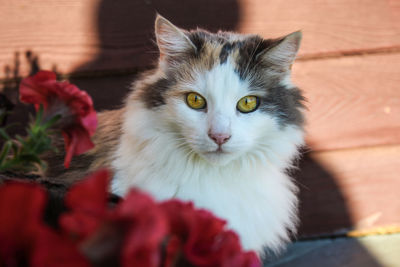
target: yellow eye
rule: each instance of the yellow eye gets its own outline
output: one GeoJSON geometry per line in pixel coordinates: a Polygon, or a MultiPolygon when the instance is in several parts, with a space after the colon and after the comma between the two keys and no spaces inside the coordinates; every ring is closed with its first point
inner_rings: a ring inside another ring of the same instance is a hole
{"type": "Polygon", "coordinates": [[[254,111],[258,108],[259,104],[259,100],[258,97],[254,96],[245,96],[239,100],[237,104],[237,108],[240,112],[245,113],[249,113],[254,111]]]}
{"type": "Polygon", "coordinates": [[[187,94],[186,99],[187,104],[190,108],[198,110],[200,109],[204,109],[206,106],[206,102],[204,98],[200,95],[196,93],[192,92],[187,94]]]}

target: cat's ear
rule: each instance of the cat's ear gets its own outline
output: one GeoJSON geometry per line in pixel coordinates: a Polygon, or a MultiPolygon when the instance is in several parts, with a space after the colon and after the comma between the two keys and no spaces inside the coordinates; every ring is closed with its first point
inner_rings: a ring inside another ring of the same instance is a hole
{"type": "Polygon", "coordinates": [[[297,31],[277,40],[275,45],[271,48],[266,51],[262,56],[264,61],[279,66],[286,68],[284,69],[289,69],[293,63],[295,59],[301,43],[302,35],[301,31],[297,31]]]}
{"type": "Polygon", "coordinates": [[[160,57],[161,59],[167,56],[173,56],[187,51],[191,49],[196,50],[196,47],[191,41],[186,34],[184,30],[180,29],[160,15],[158,13],[155,22],[155,32],[157,43],[160,53],[160,57]]]}

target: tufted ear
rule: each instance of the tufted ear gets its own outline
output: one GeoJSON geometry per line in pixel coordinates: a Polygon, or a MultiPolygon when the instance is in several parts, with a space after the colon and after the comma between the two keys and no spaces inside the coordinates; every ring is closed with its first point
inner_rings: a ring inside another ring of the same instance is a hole
{"type": "Polygon", "coordinates": [[[158,13],[155,22],[155,32],[157,43],[160,53],[160,57],[161,59],[167,56],[173,56],[187,51],[191,49],[196,50],[196,47],[187,36],[184,30],[180,29],[160,15],[158,13]]]}
{"type": "Polygon", "coordinates": [[[263,59],[264,60],[275,65],[281,66],[285,68],[285,69],[289,69],[295,59],[301,43],[302,35],[301,31],[297,31],[277,40],[277,44],[271,48],[266,51],[266,53],[262,55],[263,59]]]}

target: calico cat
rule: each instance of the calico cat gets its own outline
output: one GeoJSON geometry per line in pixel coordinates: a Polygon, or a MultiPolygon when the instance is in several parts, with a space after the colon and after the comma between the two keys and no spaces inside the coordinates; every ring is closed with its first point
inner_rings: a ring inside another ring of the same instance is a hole
{"type": "Polygon", "coordinates": [[[99,113],[99,127],[94,137],[96,147],[85,156],[72,161],[68,177],[81,177],[83,172],[109,166],[114,173],[111,191],[123,197],[131,187],[137,187],[149,193],[159,200],[174,198],[193,201],[197,207],[206,208],[228,221],[228,225],[239,234],[244,248],[253,249],[261,253],[265,247],[277,252],[290,239],[290,235],[296,231],[297,220],[297,188],[287,173],[303,144],[303,119],[304,99],[300,90],[290,82],[290,67],[296,56],[301,41],[301,32],[296,32],[280,39],[263,39],[256,35],[245,35],[228,32],[211,33],[204,30],[187,31],[180,29],[161,16],[156,17],[155,32],[160,55],[157,68],[145,73],[133,85],[133,89],[122,109],[99,113]],[[87,160],[91,162],[88,169],[87,160]]]}

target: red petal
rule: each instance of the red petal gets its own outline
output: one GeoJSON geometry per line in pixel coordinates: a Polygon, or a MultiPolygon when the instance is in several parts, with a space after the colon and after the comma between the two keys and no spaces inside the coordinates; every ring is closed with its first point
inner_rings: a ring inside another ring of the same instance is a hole
{"type": "Polygon", "coordinates": [[[85,129],[78,127],[72,130],[71,129],[72,134],[72,138],[77,140],[77,144],[74,153],[74,155],[78,155],[82,154],[86,152],[94,147],[94,145],[90,138],[90,135],[85,129]]]}
{"type": "Polygon", "coordinates": [[[89,111],[93,110],[93,103],[91,97],[84,91],[79,90],[75,85],[69,84],[64,90],[65,95],[62,97],[65,97],[65,101],[75,113],[79,116],[85,116],[87,115],[89,111]]]}
{"type": "Polygon", "coordinates": [[[184,247],[185,257],[192,263],[199,266],[216,266],[222,262],[223,256],[222,250],[227,249],[227,246],[233,246],[237,249],[236,252],[240,252],[240,247],[238,238],[230,237],[228,233],[224,231],[225,221],[217,218],[207,211],[203,210],[197,210],[195,214],[195,221],[191,227],[191,231],[188,239],[184,247]]]}
{"type": "Polygon", "coordinates": [[[59,224],[61,228],[71,239],[80,242],[86,238],[91,235],[98,229],[102,222],[103,217],[97,213],[93,214],[90,212],[82,212],[76,211],[78,212],[65,213],[60,216],[59,220],[59,224]]]}
{"type": "Polygon", "coordinates": [[[260,259],[256,253],[252,251],[248,251],[250,252],[245,252],[243,255],[243,262],[241,266],[244,267],[261,267],[262,265],[260,259]]]}
{"type": "Polygon", "coordinates": [[[97,119],[97,115],[95,111],[93,110],[92,110],[85,116],[80,118],[80,122],[83,127],[87,130],[90,136],[91,136],[94,134],[97,127],[98,122],[97,119]]]}
{"type": "Polygon", "coordinates": [[[64,132],[62,132],[62,134],[64,138],[65,151],[66,153],[64,161],[64,166],[65,168],[69,168],[70,163],[74,154],[77,142],[77,138],[73,139],[71,138],[68,133],[64,132]]]}
{"type": "Polygon", "coordinates": [[[185,203],[178,200],[170,200],[160,204],[168,216],[173,242],[172,247],[167,243],[167,264],[177,258],[183,249],[183,255],[187,262],[195,266],[221,266],[228,267],[260,266],[258,258],[253,257],[255,254],[243,252],[240,243],[238,236],[232,231],[228,231],[224,229],[226,222],[216,217],[211,213],[205,210],[195,209],[191,203],[185,203]],[[177,238],[180,242],[176,241],[177,238]]]}
{"type": "Polygon", "coordinates": [[[41,71],[33,76],[26,78],[21,81],[19,89],[20,101],[27,103],[35,104],[36,108],[39,104],[43,104],[46,108],[48,106],[50,98],[54,93],[52,89],[56,84],[56,76],[53,72],[45,71],[41,71]]]}
{"type": "Polygon", "coordinates": [[[171,236],[169,239],[165,249],[165,259],[163,263],[163,266],[166,267],[173,267],[176,261],[177,261],[183,246],[182,241],[176,236],[171,236]]]}
{"type": "Polygon", "coordinates": [[[61,237],[48,229],[42,229],[40,233],[40,237],[37,241],[31,260],[31,267],[51,267],[55,266],[62,267],[88,267],[92,266],[89,263],[78,250],[76,246],[67,239],[61,237]]]}
{"type": "Polygon", "coordinates": [[[0,187],[0,258],[7,259],[7,257],[13,257],[15,252],[19,250],[28,250],[36,236],[38,230],[41,226],[41,221],[47,197],[43,189],[38,185],[23,183],[10,183],[0,187]]]}
{"type": "Polygon", "coordinates": [[[162,203],[161,202],[161,206],[168,218],[171,233],[177,235],[182,241],[186,242],[187,239],[191,231],[191,227],[194,223],[195,220],[193,203],[189,202],[187,203],[177,200],[170,200],[162,203]]]}
{"type": "Polygon", "coordinates": [[[60,224],[63,230],[68,233],[76,236],[77,239],[81,240],[95,231],[105,217],[107,210],[108,186],[110,174],[108,170],[100,170],[87,177],[81,182],[74,185],[67,194],[65,198],[65,203],[71,212],[63,214],[60,218],[60,224]]]}
{"type": "Polygon", "coordinates": [[[125,217],[134,219],[139,214],[143,211],[146,211],[148,208],[153,207],[156,205],[154,201],[149,195],[142,192],[136,189],[131,189],[124,199],[117,207],[116,211],[119,217],[125,217]]]}
{"type": "Polygon", "coordinates": [[[160,262],[160,246],[167,232],[166,218],[161,210],[148,195],[141,193],[136,190],[132,190],[127,196],[125,200],[117,207],[116,216],[120,219],[130,220],[131,222],[123,248],[122,255],[122,266],[159,266],[160,262]]]}
{"type": "Polygon", "coordinates": [[[78,126],[72,128],[64,129],[63,134],[65,146],[66,155],[64,160],[64,164],[65,168],[68,168],[73,155],[79,155],[86,152],[94,147],[94,145],[90,138],[90,134],[83,128],[78,126]]]}
{"type": "Polygon", "coordinates": [[[103,169],[95,172],[87,177],[82,181],[74,185],[67,194],[65,200],[66,206],[70,208],[71,210],[95,212],[99,213],[103,213],[106,209],[108,194],[108,185],[110,177],[110,173],[107,169],[103,169]]]}
{"type": "Polygon", "coordinates": [[[38,72],[33,76],[36,82],[43,82],[52,81],[56,81],[56,74],[54,72],[50,71],[43,70],[38,72]]]}

